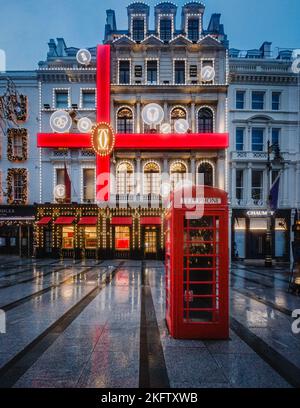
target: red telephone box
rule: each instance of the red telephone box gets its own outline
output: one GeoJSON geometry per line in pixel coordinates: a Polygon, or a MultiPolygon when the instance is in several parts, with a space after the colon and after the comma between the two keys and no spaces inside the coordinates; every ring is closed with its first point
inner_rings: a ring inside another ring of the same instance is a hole
{"type": "Polygon", "coordinates": [[[185,339],[226,339],[229,335],[229,279],[228,210],[227,193],[218,189],[204,186],[202,197],[196,197],[196,187],[193,187],[191,197],[186,199],[184,194],[181,200],[182,208],[176,208],[173,195],[166,215],[166,263],[166,320],[170,333],[174,338],[185,339]],[[199,203],[204,206],[203,215],[199,218],[189,219],[193,209],[192,204],[195,203],[194,211],[199,203]]]}

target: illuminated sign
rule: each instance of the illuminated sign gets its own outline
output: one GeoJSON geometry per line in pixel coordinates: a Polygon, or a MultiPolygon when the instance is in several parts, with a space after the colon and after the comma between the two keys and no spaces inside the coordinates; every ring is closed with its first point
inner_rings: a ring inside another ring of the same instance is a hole
{"type": "Polygon", "coordinates": [[[153,126],[160,124],[163,120],[164,118],[164,112],[161,106],[155,103],[150,103],[143,108],[142,113],[142,118],[144,122],[148,125],[153,126]]]}
{"type": "Polygon", "coordinates": [[[68,113],[69,112],[67,112],[63,110],[58,110],[51,115],[50,120],[50,125],[53,131],[53,132],[60,133],[68,133],[72,125],[72,119],[68,113]]]}
{"type": "Polygon", "coordinates": [[[189,129],[189,124],[187,120],[185,119],[179,119],[175,121],[174,128],[176,132],[177,133],[182,134],[186,133],[189,129]]]}
{"type": "Polygon", "coordinates": [[[272,216],[276,213],[274,211],[260,210],[250,210],[245,214],[250,217],[263,217],[272,216]]]}
{"type": "Polygon", "coordinates": [[[61,184],[57,185],[56,185],[54,189],[54,196],[57,201],[65,199],[66,195],[66,190],[65,185],[61,184]]]}
{"type": "Polygon", "coordinates": [[[89,118],[85,117],[82,118],[78,120],[77,126],[78,130],[82,133],[90,133],[92,129],[93,123],[92,125],[92,121],[89,118]]]}
{"type": "Polygon", "coordinates": [[[91,60],[91,53],[86,49],[80,49],[77,54],[76,57],[78,63],[86,66],[90,64],[91,60]]]}
{"type": "Polygon", "coordinates": [[[222,202],[221,198],[215,197],[200,197],[194,198],[192,197],[189,197],[181,199],[181,204],[187,205],[191,205],[204,204],[209,205],[213,204],[214,205],[221,204],[222,202]]]}
{"type": "Polygon", "coordinates": [[[100,122],[92,128],[91,137],[91,143],[94,150],[98,155],[103,156],[109,156],[112,151],[115,145],[115,136],[114,132],[112,128],[109,124],[104,122],[100,122]]]}
{"type": "Polygon", "coordinates": [[[213,67],[209,66],[206,66],[202,68],[201,73],[201,78],[203,82],[209,82],[214,80],[215,76],[215,71],[213,67]]]}

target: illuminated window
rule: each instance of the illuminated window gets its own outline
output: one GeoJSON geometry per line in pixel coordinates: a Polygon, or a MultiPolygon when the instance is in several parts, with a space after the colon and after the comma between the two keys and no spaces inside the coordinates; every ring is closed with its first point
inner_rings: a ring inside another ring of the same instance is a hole
{"type": "Polygon", "coordinates": [[[213,112],[208,108],[200,108],[198,114],[198,132],[201,133],[213,133],[213,112]]]}
{"type": "Polygon", "coordinates": [[[171,112],[171,127],[173,132],[174,130],[174,125],[177,120],[182,119],[187,119],[186,115],[186,111],[183,108],[179,107],[175,107],[171,112]]]}
{"type": "MultiPolygon", "coordinates": [[[[200,164],[198,168],[198,172],[199,174],[203,174],[204,180],[204,185],[209,186],[213,186],[213,167],[210,163],[206,162],[204,162],[200,164]]],[[[201,177],[199,181],[201,184],[201,177]]]]}
{"type": "Polygon", "coordinates": [[[74,247],[74,226],[63,226],[62,231],[62,248],[65,249],[73,249],[74,247]]]}
{"type": "Polygon", "coordinates": [[[13,155],[16,157],[22,157],[23,155],[23,138],[21,134],[15,134],[13,138],[13,155]]]}
{"type": "Polygon", "coordinates": [[[117,117],[117,129],[118,133],[133,133],[133,114],[131,109],[127,108],[122,108],[118,110],[117,117]]]}
{"type": "Polygon", "coordinates": [[[116,226],[115,229],[115,249],[118,250],[125,251],[129,251],[130,249],[130,228],[127,226],[116,226]]]}
{"type": "Polygon", "coordinates": [[[178,185],[182,185],[182,183],[186,177],[187,171],[186,167],[183,163],[179,162],[173,162],[170,169],[171,179],[171,187],[173,191],[178,185]]]}
{"type": "Polygon", "coordinates": [[[145,253],[152,253],[152,254],[157,252],[157,229],[154,227],[146,227],[145,230],[145,253]]]}
{"type": "Polygon", "coordinates": [[[145,165],[144,170],[144,194],[160,194],[161,179],[160,174],[160,169],[158,164],[154,162],[150,162],[145,165]]]}
{"type": "Polygon", "coordinates": [[[84,170],[83,168],[83,201],[86,202],[93,202],[95,197],[95,169],[89,169],[85,168],[84,170]]]}
{"type": "Polygon", "coordinates": [[[134,187],[134,171],[133,166],[131,163],[127,162],[123,162],[118,165],[117,170],[117,194],[129,194],[133,193],[134,187]]]}
{"type": "Polygon", "coordinates": [[[84,232],[85,248],[88,249],[93,249],[97,248],[97,231],[96,226],[88,226],[84,228],[84,232]]]}

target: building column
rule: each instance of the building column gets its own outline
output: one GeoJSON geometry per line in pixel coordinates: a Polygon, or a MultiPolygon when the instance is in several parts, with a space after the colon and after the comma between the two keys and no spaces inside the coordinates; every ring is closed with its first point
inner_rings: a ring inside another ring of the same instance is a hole
{"type": "Polygon", "coordinates": [[[141,105],[140,101],[137,101],[136,106],[136,110],[135,127],[135,132],[137,133],[141,133],[141,105]]]}
{"type": "Polygon", "coordinates": [[[252,205],[252,163],[248,163],[246,174],[246,181],[245,186],[246,192],[245,196],[246,202],[247,207],[252,205]]]}
{"type": "Polygon", "coordinates": [[[225,174],[226,168],[225,170],[226,164],[226,162],[224,157],[219,157],[217,163],[216,176],[215,185],[218,186],[219,189],[224,190],[225,190],[226,186],[225,185],[225,174]]]}
{"type": "Polygon", "coordinates": [[[217,109],[215,117],[215,132],[220,133],[224,133],[226,130],[226,114],[225,110],[226,104],[226,96],[224,95],[219,95],[217,109]]]}
{"type": "Polygon", "coordinates": [[[234,161],[231,165],[231,195],[230,200],[231,202],[231,206],[235,206],[237,204],[236,193],[236,164],[234,161]]]}
{"type": "Polygon", "coordinates": [[[195,102],[192,102],[191,105],[191,127],[192,133],[196,133],[196,125],[195,108],[195,102]]]}
{"type": "Polygon", "coordinates": [[[142,189],[141,182],[142,184],[141,169],[141,160],[140,156],[137,156],[136,159],[136,194],[142,194],[142,189]]]}
{"type": "Polygon", "coordinates": [[[192,156],[190,160],[190,168],[191,176],[191,180],[194,185],[196,185],[197,182],[196,177],[196,166],[195,157],[192,156]]]}
{"type": "Polygon", "coordinates": [[[289,184],[289,166],[286,162],[284,165],[284,169],[283,180],[284,180],[283,187],[283,206],[287,206],[288,204],[288,198],[289,194],[288,190],[289,184]]]}
{"type": "Polygon", "coordinates": [[[168,105],[168,104],[165,100],[163,108],[164,112],[164,122],[168,123],[170,122],[169,118],[168,105]]]}

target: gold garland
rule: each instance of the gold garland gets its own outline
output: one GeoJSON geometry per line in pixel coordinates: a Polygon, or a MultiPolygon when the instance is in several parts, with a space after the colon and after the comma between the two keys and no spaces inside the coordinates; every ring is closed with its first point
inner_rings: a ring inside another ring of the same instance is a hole
{"type": "Polygon", "coordinates": [[[18,162],[27,160],[28,154],[28,133],[27,129],[10,128],[9,130],[8,128],[8,137],[7,154],[8,160],[12,162],[18,162]],[[13,149],[14,138],[20,136],[21,136],[22,140],[22,156],[18,156],[14,155],[14,147],[13,149]]]}
{"type": "Polygon", "coordinates": [[[26,122],[28,118],[28,97],[24,95],[19,95],[17,98],[15,95],[11,95],[10,98],[9,103],[11,108],[10,111],[8,118],[11,121],[20,123],[22,122],[26,122]]]}
{"type": "Polygon", "coordinates": [[[9,204],[23,204],[23,205],[27,204],[28,197],[27,186],[28,182],[28,178],[27,169],[23,169],[22,168],[18,169],[8,169],[7,178],[7,199],[9,204]],[[13,192],[13,188],[14,178],[15,175],[21,175],[23,179],[22,188],[21,199],[19,200],[14,200],[13,192]]]}

